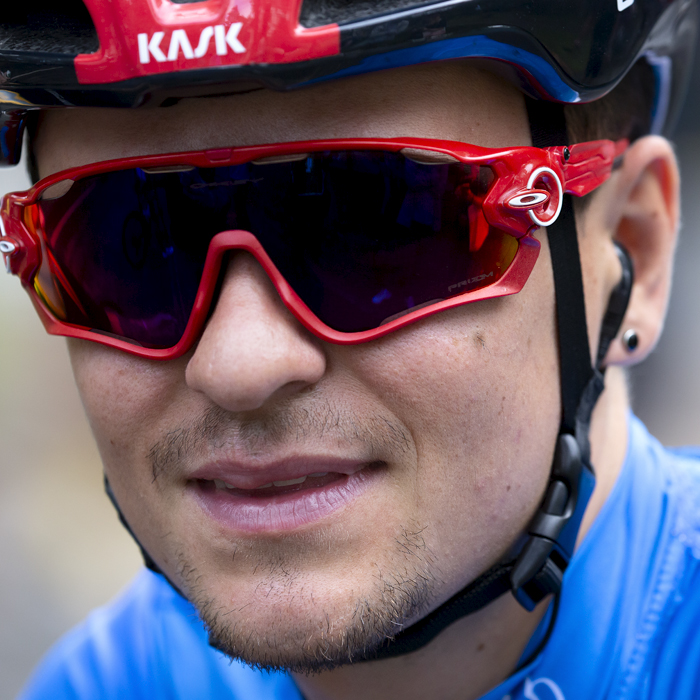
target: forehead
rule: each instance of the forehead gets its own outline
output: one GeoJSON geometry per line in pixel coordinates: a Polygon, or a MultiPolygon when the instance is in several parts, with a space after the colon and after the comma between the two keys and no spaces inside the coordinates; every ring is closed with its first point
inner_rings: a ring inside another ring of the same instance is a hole
{"type": "Polygon", "coordinates": [[[47,112],[38,131],[35,147],[43,176],[61,169],[96,161],[127,156],[322,138],[408,136],[452,139],[489,147],[529,145],[530,137],[523,97],[514,87],[494,75],[476,69],[462,62],[426,65],[381,72],[284,93],[261,90],[229,97],[188,99],[168,108],[130,110],[82,109],[47,112]]]}

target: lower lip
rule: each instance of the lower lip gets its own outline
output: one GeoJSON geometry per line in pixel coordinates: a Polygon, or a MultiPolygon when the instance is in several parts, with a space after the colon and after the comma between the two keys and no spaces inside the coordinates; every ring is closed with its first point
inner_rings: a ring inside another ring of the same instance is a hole
{"type": "Polygon", "coordinates": [[[200,483],[192,482],[194,493],[201,507],[218,522],[229,529],[251,533],[290,531],[326,518],[343,509],[360,497],[377,477],[377,468],[366,467],[351,475],[343,476],[324,486],[264,497],[254,497],[229,491],[202,487],[200,483]]]}

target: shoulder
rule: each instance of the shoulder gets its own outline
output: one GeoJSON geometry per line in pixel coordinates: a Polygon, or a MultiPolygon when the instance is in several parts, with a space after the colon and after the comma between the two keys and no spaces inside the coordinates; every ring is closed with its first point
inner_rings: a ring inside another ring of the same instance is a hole
{"type": "Polygon", "coordinates": [[[639,421],[632,418],[628,459],[613,498],[605,534],[598,533],[599,550],[596,565],[591,566],[598,579],[594,604],[607,597],[600,588],[614,582],[615,595],[609,601],[615,603],[608,620],[614,633],[606,634],[612,655],[617,657],[617,672],[612,674],[612,686],[619,697],[655,700],[694,700],[700,696],[700,583],[700,448],[667,449],[650,436],[639,421]]]}
{"type": "Polygon", "coordinates": [[[630,421],[628,454],[622,471],[613,491],[591,530],[591,545],[600,547],[601,542],[614,540],[624,547],[623,551],[629,558],[631,546],[634,554],[640,557],[635,560],[626,559],[625,564],[637,570],[644,563],[663,562],[676,555],[691,565],[700,558],[700,447],[667,449],[650,435],[638,419],[631,417],[630,421]]]}
{"type": "Polygon", "coordinates": [[[606,700],[613,697],[629,700],[697,700],[700,696],[700,567],[700,449],[669,450],[660,445],[635,418],[631,418],[628,456],[613,491],[578,549],[566,573],[559,611],[549,642],[539,659],[524,673],[511,697],[546,698],[553,696],[567,700],[606,700]]]}
{"type": "MultiPolygon", "coordinates": [[[[645,433],[642,438],[637,438],[638,448],[634,452],[634,458],[629,466],[630,496],[626,509],[627,520],[635,525],[639,538],[648,548],[648,560],[657,564],[659,577],[672,576],[678,585],[682,579],[698,575],[700,564],[700,448],[692,447],[669,449],[662,446],[653,438],[645,433]]],[[[631,432],[639,432],[645,429],[638,422],[631,432]]]]}
{"type": "Polygon", "coordinates": [[[209,646],[206,632],[193,607],[176,593],[162,578],[143,570],[125,592],[109,605],[94,611],[87,619],[58,642],[38,667],[19,700],[32,700],[50,697],[55,700],[128,698],[132,700],[143,700],[211,698],[278,700],[297,700],[299,696],[289,677],[283,674],[263,674],[229,659],[209,646]]]}
{"type": "Polygon", "coordinates": [[[663,554],[657,569],[657,583],[649,607],[650,617],[657,618],[657,634],[639,646],[648,653],[647,669],[639,680],[646,688],[647,697],[657,700],[672,698],[680,700],[694,700],[700,697],[700,585],[700,448],[685,448],[667,451],[663,467],[664,481],[663,501],[666,513],[663,554]]]}

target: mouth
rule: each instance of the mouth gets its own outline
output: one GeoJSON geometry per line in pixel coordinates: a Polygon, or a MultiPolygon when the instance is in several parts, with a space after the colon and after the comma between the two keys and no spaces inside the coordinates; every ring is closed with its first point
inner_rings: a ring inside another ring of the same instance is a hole
{"type": "Polygon", "coordinates": [[[188,486],[205,512],[226,529],[250,533],[276,532],[293,530],[326,518],[349,505],[363,494],[387,467],[385,462],[361,463],[343,464],[340,471],[333,471],[333,465],[329,465],[329,471],[310,471],[309,467],[286,465],[281,469],[262,470],[259,475],[250,476],[225,466],[200,473],[188,482],[188,486]],[[266,474],[285,477],[266,480],[266,474]],[[303,472],[294,476],[293,471],[303,472]]]}
{"type": "Polygon", "coordinates": [[[264,498],[292,493],[311,488],[318,488],[348,476],[337,472],[319,472],[295,478],[274,481],[249,489],[240,488],[221,479],[215,479],[211,481],[202,481],[202,488],[209,488],[213,486],[216,490],[229,492],[233,495],[264,498]]]}

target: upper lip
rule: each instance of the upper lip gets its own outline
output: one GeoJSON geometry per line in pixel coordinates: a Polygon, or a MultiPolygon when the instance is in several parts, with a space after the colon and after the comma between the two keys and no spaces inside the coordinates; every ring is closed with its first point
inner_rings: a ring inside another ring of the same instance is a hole
{"type": "Polygon", "coordinates": [[[249,490],[277,481],[285,481],[324,472],[328,472],[351,475],[370,463],[362,460],[320,456],[312,456],[296,456],[277,461],[260,464],[249,462],[236,462],[224,460],[211,462],[193,472],[188,478],[195,480],[220,480],[235,488],[249,490]]]}

